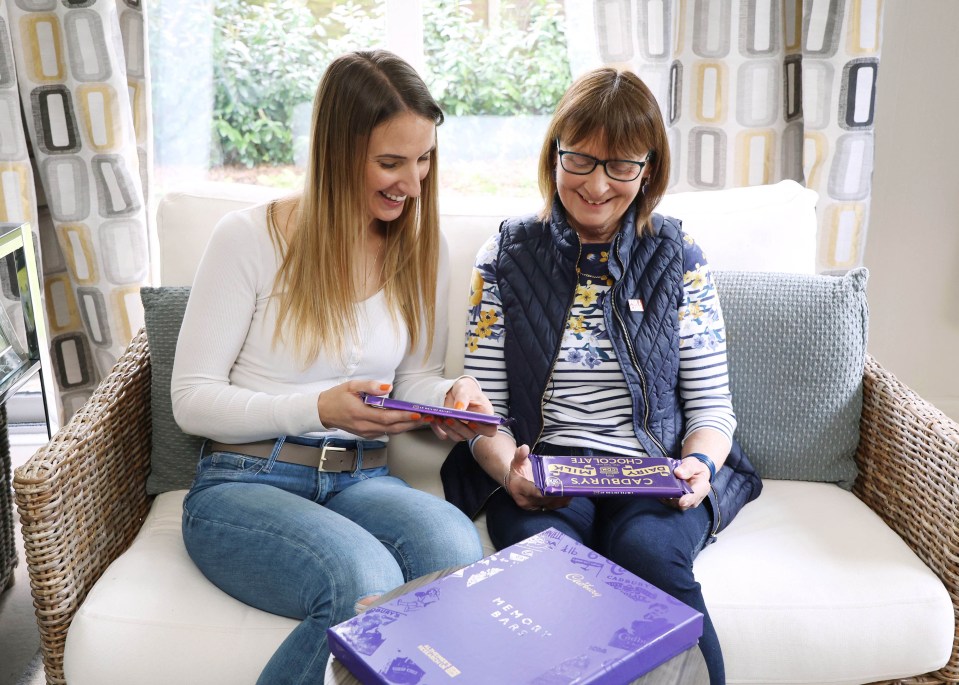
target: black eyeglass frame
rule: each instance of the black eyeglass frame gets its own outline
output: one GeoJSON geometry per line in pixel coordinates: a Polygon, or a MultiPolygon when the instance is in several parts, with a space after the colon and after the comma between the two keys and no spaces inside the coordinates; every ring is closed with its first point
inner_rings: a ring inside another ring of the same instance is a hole
{"type": "Polygon", "coordinates": [[[621,182],[630,182],[636,180],[641,174],[643,169],[650,159],[652,155],[652,151],[648,152],[645,158],[641,161],[635,160],[613,159],[601,160],[585,153],[581,153],[562,149],[558,138],[555,142],[560,165],[565,172],[575,175],[589,175],[595,170],[596,166],[602,166],[607,177],[613,180],[621,182]],[[636,165],[637,171],[635,175],[630,178],[620,178],[611,174],[606,164],[616,162],[636,165]],[[587,171],[576,171],[568,169],[563,162],[564,155],[574,155],[593,161],[593,166],[587,171]]]}

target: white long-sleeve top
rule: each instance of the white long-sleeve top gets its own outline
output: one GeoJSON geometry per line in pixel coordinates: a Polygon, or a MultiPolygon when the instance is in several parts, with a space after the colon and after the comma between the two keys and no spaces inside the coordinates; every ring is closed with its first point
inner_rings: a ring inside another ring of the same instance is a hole
{"type": "MultiPolygon", "coordinates": [[[[414,402],[441,405],[453,381],[442,378],[447,340],[447,306],[437,287],[435,334],[431,354],[425,356],[425,331],[417,350],[409,350],[409,334],[401,318],[392,316],[382,290],[357,305],[358,330],[354,339],[344,341],[342,359],[324,353],[305,367],[283,341],[273,342],[277,308],[271,295],[281,259],[268,231],[265,204],[227,214],[216,226],[198,267],[179,336],[172,374],[171,392],[174,416],[183,431],[230,444],[276,438],[281,435],[323,434],[335,437],[355,438],[344,431],[326,429],[319,418],[317,404],[319,393],[349,380],[367,379],[395,385],[390,396],[414,402]]],[[[448,283],[449,266],[445,241],[441,246],[437,284],[448,283]]]]}

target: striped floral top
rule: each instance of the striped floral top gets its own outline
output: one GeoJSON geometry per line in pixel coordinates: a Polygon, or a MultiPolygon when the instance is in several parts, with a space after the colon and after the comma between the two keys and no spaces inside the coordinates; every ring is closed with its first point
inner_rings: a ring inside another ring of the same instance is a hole
{"type": "MultiPolygon", "coordinates": [[[[624,377],[603,320],[603,302],[613,282],[608,269],[608,244],[584,244],[578,271],[578,284],[563,339],[544,402],[544,430],[540,440],[551,444],[586,447],[621,454],[638,455],[644,452],[633,431],[631,400],[624,377]]],[[[685,437],[702,428],[713,428],[731,438],[736,426],[728,385],[725,331],[715,285],[702,251],[687,235],[684,246],[684,293],[678,313],[680,337],[679,390],[685,413],[685,437]]],[[[503,310],[496,282],[499,234],[494,235],[479,251],[472,276],[464,372],[476,377],[499,415],[507,415],[509,401],[505,370],[503,310]]]]}

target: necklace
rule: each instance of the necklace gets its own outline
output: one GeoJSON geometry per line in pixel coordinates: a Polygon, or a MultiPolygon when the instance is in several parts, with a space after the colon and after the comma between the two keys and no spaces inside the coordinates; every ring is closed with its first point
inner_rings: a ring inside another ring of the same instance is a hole
{"type": "Polygon", "coordinates": [[[385,239],[375,254],[372,266],[365,272],[363,284],[364,296],[368,296],[368,285],[370,278],[375,272],[379,259],[380,255],[383,251],[385,247],[385,239]]]}

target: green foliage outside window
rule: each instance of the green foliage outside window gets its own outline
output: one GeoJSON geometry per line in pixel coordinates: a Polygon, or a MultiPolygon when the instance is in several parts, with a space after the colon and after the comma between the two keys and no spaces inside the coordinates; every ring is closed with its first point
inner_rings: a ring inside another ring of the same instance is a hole
{"type": "MultiPolygon", "coordinates": [[[[311,101],[322,72],[333,57],[348,50],[383,46],[385,31],[384,3],[379,2],[369,9],[354,0],[335,4],[329,13],[317,19],[306,4],[266,0],[255,4],[245,0],[217,0],[214,43],[214,161],[226,165],[280,165],[293,163],[292,119],[295,107],[311,101]]],[[[424,47],[427,63],[424,78],[447,115],[513,115],[550,113],[571,80],[560,2],[531,0],[521,22],[512,16],[493,31],[476,18],[463,0],[424,0],[424,47]]]]}
{"type": "Polygon", "coordinates": [[[496,30],[488,30],[482,22],[474,20],[471,12],[461,0],[433,0],[424,3],[424,41],[428,72],[426,78],[434,95],[446,113],[452,115],[510,115],[551,113],[571,81],[561,3],[544,1],[530,3],[527,26],[505,22],[496,30]]]}
{"type": "Polygon", "coordinates": [[[351,4],[337,8],[319,23],[306,7],[289,2],[254,4],[241,0],[217,0],[213,60],[215,85],[213,122],[215,143],[214,160],[227,165],[238,164],[251,167],[261,164],[290,164],[293,158],[292,118],[295,105],[311,101],[317,84],[334,51],[350,50],[366,38],[373,22],[351,4]],[[350,45],[343,39],[328,39],[327,30],[341,23],[349,29],[344,33],[356,44],[350,45]]]}

